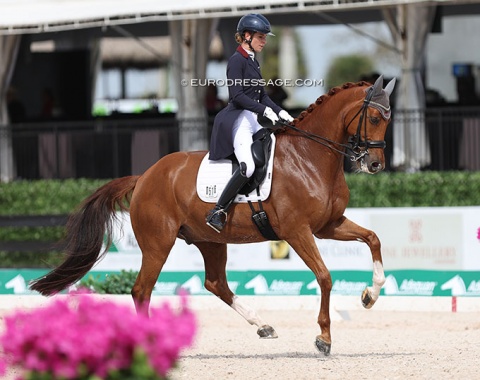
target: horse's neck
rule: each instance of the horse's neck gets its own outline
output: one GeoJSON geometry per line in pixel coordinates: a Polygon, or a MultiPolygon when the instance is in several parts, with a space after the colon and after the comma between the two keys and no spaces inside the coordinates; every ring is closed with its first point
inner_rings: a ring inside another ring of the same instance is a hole
{"type": "Polygon", "coordinates": [[[343,124],[342,113],[340,109],[327,109],[324,105],[323,107],[317,106],[314,110],[297,124],[298,128],[306,132],[317,136],[312,139],[305,137],[296,138],[295,140],[299,145],[300,149],[304,151],[303,155],[308,155],[312,159],[324,165],[327,163],[331,165],[340,164],[343,170],[343,156],[340,152],[346,149],[339,144],[345,144],[347,140],[347,136],[343,124]]]}
{"type": "Polygon", "coordinates": [[[330,151],[330,149],[299,134],[286,133],[288,134],[278,136],[276,152],[277,158],[281,161],[285,173],[289,173],[294,179],[300,173],[314,183],[320,184],[323,183],[322,187],[336,187],[344,182],[343,156],[339,153],[330,151]]]}
{"type": "Polygon", "coordinates": [[[311,139],[305,136],[300,132],[287,130],[286,137],[282,142],[282,149],[287,153],[286,160],[294,165],[294,167],[307,174],[309,178],[316,178],[320,181],[326,182],[332,184],[339,183],[343,183],[343,180],[339,181],[339,177],[344,178],[344,155],[338,151],[344,152],[345,148],[340,145],[347,142],[347,136],[344,125],[344,113],[341,102],[332,102],[333,99],[329,99],[329,101],[317,106],[303,118],[296,123],[296,127],[308,133],[318,136],[311,139]],[[327,142],[327,139],[331,141],[336,143],[327,142]],[[295,165],[292,161],[296,161],[295,165]]]}
{"type": "Polygon", "coordinates": [[[339,143],[344,143],[346,139],[346,133],[344,125],[345,120],[344,119],[345,110],[349,105],[348,96],[347,98],[348,90],[343,90],[337,94],[327,97],[319,104],[314,107],[303,119],[299,121],[297,127],[304,130],[315,134],[339,143]]]}

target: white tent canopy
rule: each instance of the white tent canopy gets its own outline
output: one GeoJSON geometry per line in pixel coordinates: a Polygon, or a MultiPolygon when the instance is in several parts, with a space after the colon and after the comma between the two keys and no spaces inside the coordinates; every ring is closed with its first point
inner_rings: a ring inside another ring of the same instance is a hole
{"type": "MultiPolygon", "coordinates": [[[[436,3],[445,4],[473,3],[478,1],[466,0],[462,1],[446,0],[358,0],[353,2],[349,0],[313,0],[292,2],[291,0],[265,0],[261,2],[257,0],[230,1],[206,0],[184,0],[175,2],[155,0],[0,0],[0,34],[14,34],[50,32],[113,25],[130,24],[154,21],[167,21],[184,19],[230,17],[252,12],[258,12],[268,14],[323,11],[355,10],[385,7],[390,7],[401,4],[423,3],[431,5],[436,3]]],[[[296,24],[301,24],[301,20],[296,19],[296,24]]]]}

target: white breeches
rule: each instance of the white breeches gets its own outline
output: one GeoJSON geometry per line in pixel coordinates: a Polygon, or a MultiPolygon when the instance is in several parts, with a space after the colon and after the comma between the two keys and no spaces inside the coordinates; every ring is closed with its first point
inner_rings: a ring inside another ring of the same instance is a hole
{"type": "Polygon", "coordinates": [[[246,177],[251,177],[255,169],[255,165],[253,159],[251,151],[251,146],[253,141],[252,136],[263,127],[258,123],[256,114],[247,110],[243,110],[235,122],[232,133],[233,133],[233,142],[234,152],[239,162],[245,162],[247,168],[246,171],[246,177]]]}

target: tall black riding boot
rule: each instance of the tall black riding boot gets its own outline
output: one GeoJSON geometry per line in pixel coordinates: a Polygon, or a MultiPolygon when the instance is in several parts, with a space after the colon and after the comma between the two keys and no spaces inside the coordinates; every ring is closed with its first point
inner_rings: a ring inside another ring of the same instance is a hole
{"type": "Polygon", "coordinates": [[[241,189],[249,180],[249,178],[245,176],[246,168],[246,164],[242,162],[239,167],[234,173],[223,191],[216,205],[209,213],[206,218],[206,224],[219,233],[224,227],[227,220],[227,211],[238,193],[241,189]]]}

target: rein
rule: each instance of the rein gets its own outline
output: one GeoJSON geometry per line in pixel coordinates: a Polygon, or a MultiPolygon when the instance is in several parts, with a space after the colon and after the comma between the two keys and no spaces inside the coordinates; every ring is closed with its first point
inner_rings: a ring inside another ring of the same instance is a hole
{"type": "Polygon", "coordinates": [[[366,138],[366,113],[373,95],[373,88],[370,88],[367,93],[362,106],[346,126],[345,129],[346,131],[350,125],[357,116],[361,114],[355,135],[349,137],[348,144],[340,143],[319,135],[298,128],[293,125],[282,120],[278,120],[277,123],[294,131],[313,141],[314,141],[348,158],[354,162],[363,158],[364,156],[369,154],[368,148],[380,148],[384,149],[386,146],[386,142],[380,140],[368,141],[366,138]],[[362,123],[364,127],[365,140],[362,140],[361,133],[362,123]],[[343,148],[350,151],[351,154],[347,153],[339,148],[343,148]]]}

